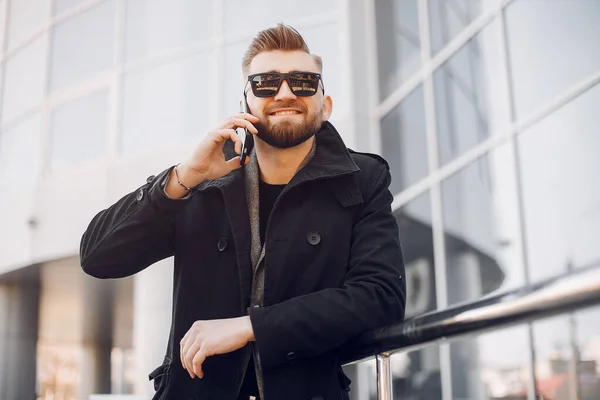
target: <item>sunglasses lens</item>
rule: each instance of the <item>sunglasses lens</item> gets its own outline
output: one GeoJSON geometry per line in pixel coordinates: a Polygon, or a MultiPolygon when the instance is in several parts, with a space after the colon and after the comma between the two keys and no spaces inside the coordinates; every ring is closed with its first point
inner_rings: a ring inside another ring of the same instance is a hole
{"type": "Polygon", "coordinates": [[[289,80],[292,92],[297,96],[311,96],[317,93],[319,82],[319,75],[314,73],[302,72],[295,73],[291,73],[289,76],[289,80]]]}
{"type": "MultiPolygon", "coordinates": [[[[287,75],[290,88],[294,95],[306,97],[315,95],[319,86],[320,75],[316,73],[306,72],[295,72],[288,74],[283,74],[284,78],[287,75]]],[[[283,78],[281,74],[275,73],[264,73],[251,76],[250,80],[253,93],[257,97],[266,98],[275,96],[278,92],[283,78]]]]}
{"type": "Polygon", "coordinates": [[[267,73],[254,76],[251,81],[251,84],[253,92],[256,97],[271,97],[276,95],[278,91],[281,81],[281,77],[277,74],[272,74],[267,73]]]}

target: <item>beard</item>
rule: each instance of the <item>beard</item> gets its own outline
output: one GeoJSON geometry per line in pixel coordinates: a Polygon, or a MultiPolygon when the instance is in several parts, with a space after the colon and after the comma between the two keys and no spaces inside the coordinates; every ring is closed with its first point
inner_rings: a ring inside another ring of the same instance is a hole
{"type": "Polygon", "coordinates": [[[294,147],[306,141],[316,134],[321,128],[323,121],[323,114],[322,110],[308,112],[307,107],[300,103],[292,103],[288,104],[280,104],[267,108],[261,121],[255,125],[258,131],[257,136],[266,143],[274,148],[283,149],[294,147]],[[278,109],[291,108],[297,109],[302,112],[302,122],[296,116],[289,119],[283,117],[278,117],[283,120],[275,123],[271,121],[270,114],[278,109]]]}

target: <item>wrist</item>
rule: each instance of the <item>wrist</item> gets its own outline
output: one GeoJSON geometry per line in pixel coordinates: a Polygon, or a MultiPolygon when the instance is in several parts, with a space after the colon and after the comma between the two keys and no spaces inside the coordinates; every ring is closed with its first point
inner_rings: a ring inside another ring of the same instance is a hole
{"type": "Polygon", "coordinates": [[[250,317],[249,316],[245,316],[241,318],[243,323],[244,334],[247,340],[247,342],[255,341],[255,338],[253,329],[250,317]]]}
{"type": "Polygon", "coordinates": [[[178,164],[172,169],[175,174],[176,180],[179,185],[187,190],[190,190],[202,183],[205,179],[198,173],[191,168],[187,166],[185,162],[183,162],[178,164]]]}

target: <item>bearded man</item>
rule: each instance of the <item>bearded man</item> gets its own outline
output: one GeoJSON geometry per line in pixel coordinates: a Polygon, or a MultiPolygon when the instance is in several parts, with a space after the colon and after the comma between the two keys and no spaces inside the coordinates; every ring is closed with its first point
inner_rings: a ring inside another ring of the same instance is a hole
{"type": "Polygon", "coordinates": [[[209,132],[188,157],[154,177],[94,217],[81,240],[81,266],[86,273],[99,278],[118,278],[134,274],[160,260],[174,255],[174,278],[172,323],[164,363],[150,374],[156,388],[155,400],[219,399],[306,400],[349,399],[350,383],[340,365],[337,349],[349,340],[366,331],[403,320],[405,303],[404,267],[396,220],[391,210],[390,175],[388,165],[381,157],[349,150],[329,120],[333,102],[324,89],[321,57],[311,54],[301,35],[293,28],[281,24],[261,32],[253,39],[242,61],[244,84],[242,95],[248,111],[226,118],[216,130],[209,132]],[[241,163],[242,140],[235,131],[239,128],[247,129],[255,145],[241,163]]]}

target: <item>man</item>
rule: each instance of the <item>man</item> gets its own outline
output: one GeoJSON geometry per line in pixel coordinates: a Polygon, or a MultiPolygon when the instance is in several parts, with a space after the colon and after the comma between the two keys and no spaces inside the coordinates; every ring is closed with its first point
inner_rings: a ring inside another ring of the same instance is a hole
{"type": "Polygon", "coordinates": [[[131,275],[166,257],[175,256],[172,326],[164,363],[151,374],[157,392],[154,398],[164,400],[211,399],[228,400],[256,398],[272,400],[348,399],[349,383],[341,368],[335,349],[360,333],[402,320],[405,306],[404,268],[396,221],[391,211],[390,176],[387,164],[379,157],[349,151],[329,121],[333,100],[323,90],[321,58],[311,55],[302,37],[293,28],[282,25],[258,33],[243,58],[244,94],[250,111],[229,117],[199,144],[188,159],[163,172],[94,217],[81,242],[81,266],[86,273],[99,278],[115,278],[131,275]],[[254,136],[255,146],[242,167],[239,156],[242,145],[235,128],[246,128],[254,136]]]}

